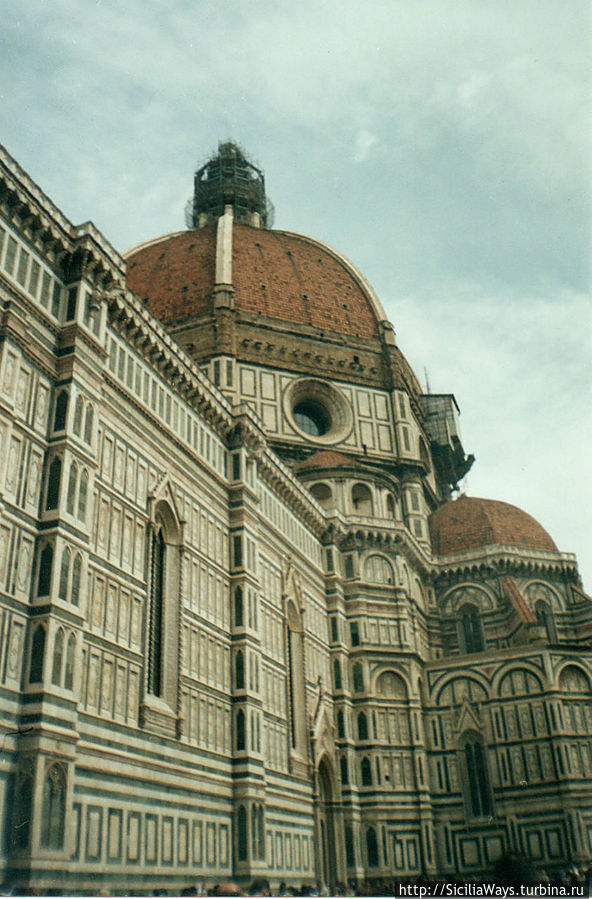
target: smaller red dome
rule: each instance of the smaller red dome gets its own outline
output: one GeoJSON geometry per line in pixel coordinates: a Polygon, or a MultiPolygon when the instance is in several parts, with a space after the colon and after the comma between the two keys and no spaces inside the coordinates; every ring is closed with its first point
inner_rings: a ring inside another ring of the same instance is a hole
{"type": "Polygon", "coordinates": [[[339,467],[352,466],[355,462],[340,452],[334,451],[322,450],[314,453],[295,467],[295,471],[299,473],[305,471],[316,469],[330,469],[339,467]]]}
{"type": "Polygon", "coordinates": [[[533,517],[513,505],[500,501],[470,497],[463,495],[456,500],[448,502],[434,511],[430,517],[430,526],[432,549],[435,555],[453,555],[493,545],[502,545],[527,548],[533,550],[557,553],[558,549],[550,536],[533,517]]]}

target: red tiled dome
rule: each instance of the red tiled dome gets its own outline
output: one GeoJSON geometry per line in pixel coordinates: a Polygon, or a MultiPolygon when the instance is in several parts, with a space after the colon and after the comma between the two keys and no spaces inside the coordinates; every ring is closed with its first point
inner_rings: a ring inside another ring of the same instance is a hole
{"type": "MultiPolygon", "coordinates": [[[[287,232],[261,229],[234,222],[232,229],[232,275],[236,310],[251,314],[367,339],[378,337],[377,315],[368,287],[345,260],[317,241],[287,232]]],[[[216,256],[216,225],[172,234],[131,250],[127,255],[127,283],[165,325],[210,313],[215,278],[216,256]]]]}
{"type": "Polygon", "coordinates": [[[430,517],[430,525],[432,548],[435,555],[452,555],[482,548],[491,545],[503,545],[521,547],[539,551],[558,552],[556,545],[549,535],[533,517],[513,505],[499,501],[464,496],[447,503],[435,510],[430,517]]]}
{"type": "Polygon", "coordinates": [[[335,451],[322,450],[314,453],[296,466],[295,471],[299,472],[317,469],[328,469],[340,467],[351,466],[356,463],[351,459],[339,452],[335,451]]]}

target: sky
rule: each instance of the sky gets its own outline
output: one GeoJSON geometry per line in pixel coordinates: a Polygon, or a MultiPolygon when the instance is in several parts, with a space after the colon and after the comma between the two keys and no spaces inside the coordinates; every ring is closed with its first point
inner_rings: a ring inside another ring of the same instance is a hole
{"type": "Polygon", "coordinates": [[[460,407],[463,443],[477,460],[461,486],[469,495],[504,500],[525,509],[546,528],[562,551],[577,553],[585,587],[592,592],[591,471],[590,140],[590,6],[587,0],[281,0],[31,0],[4,5],[0,52],[0,141],[74,223],[91,219],[120,252],[144,240],[184,227],[183,209],[192,192],[192,174],[225,138],[236,140],[265,172],[268,193],[275,207],[275,227],[315,236],[349,257],[373,284],[395,328],[398,342],[422,382],[434,392],[454,392],[460,407]]]}

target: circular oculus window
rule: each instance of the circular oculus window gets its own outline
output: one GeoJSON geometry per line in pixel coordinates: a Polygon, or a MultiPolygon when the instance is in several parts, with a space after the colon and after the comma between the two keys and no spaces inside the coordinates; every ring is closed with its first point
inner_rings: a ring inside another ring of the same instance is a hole
{"type": "Polygon", "coordinates": [[[353,427],[353,417],[350,405],[344,396],[337,389],[327,382],[310,378],[293,381],[286,390],[284,396],[284,410],[290,424],[296,432],[317,443],[329,445],[339,442],[347,437],[353,427]]]}

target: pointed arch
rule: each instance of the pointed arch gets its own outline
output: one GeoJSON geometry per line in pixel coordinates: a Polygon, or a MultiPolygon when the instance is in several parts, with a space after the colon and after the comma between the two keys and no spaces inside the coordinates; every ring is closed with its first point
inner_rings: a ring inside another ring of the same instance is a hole
{"type": "Polygon", "coordinates": [[[64,638],[65,636],[63,628],[59,628],[55,636],[54,643],[53,663],[51,680],[52,684],[60,686],[62,678],[62,670],[64,651],[64,638]]]}
{"type": "Polygon", "coordinates": [[[45,647],[46,631],[45,625],[39,624],[34,630],[31,643],[31,651],[29,673],[29,683],[40,683],[43,679],[43,671],[45,647]]]}
{"type": "Polygon", "coordinates": [[[54,431],[60,431],[65,429],[67,416],[68,404],[69,396],[68,391],[64,389],[58,393],[55,406],[54,421],[54,431]]]}
{"type": "Polygon", "coordinates": [[[74,516],[78,476],[78,467],[76,462],[72,461],[69,469],[67,493],[66,498],[66,512],[74,516]]]}

